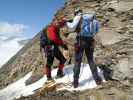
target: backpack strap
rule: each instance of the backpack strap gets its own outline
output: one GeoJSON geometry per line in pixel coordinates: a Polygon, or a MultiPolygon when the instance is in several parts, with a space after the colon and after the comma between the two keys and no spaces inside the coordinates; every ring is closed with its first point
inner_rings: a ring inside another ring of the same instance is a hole
{"type": "Polygon", "coordinates": [[[81,26],[83,19],[82,15],[80,19],[80,20],[76,28],[75,32],[78,34],[79,34],[81,30],[81,26]]]}

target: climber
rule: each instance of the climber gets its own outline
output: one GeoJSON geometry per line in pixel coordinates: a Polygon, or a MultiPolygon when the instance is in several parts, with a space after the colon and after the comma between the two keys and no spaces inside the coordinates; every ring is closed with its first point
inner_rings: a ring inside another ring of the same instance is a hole
{"type": "MultiPolygon", "coordinates": [[[[97,85],[101,84],[102,81],[100,76],[98,75],[97,68],[94,62],[93,51],[94,53],[94,41],[95,43],[94,37],[96,33],[97,33],[99,28],[99,24],[97,20],[96,21],[96,17],[95,14],[83,14],[81,9],[80,8],[76,8],[74,13],[75,17],[74,17],[72,22],[66,22],[67,27],[72,31],[75,31],[77,33],[75,47],[75,63],[73,71],[74,71],[74,77],[73,75],[74,79],[73,82],[74,88],[77,88],[79,84],[79,78],[81,63],[84,50],[85,51],[89,65],[90,65],[90,68],[92,72],[93,78],[94,78],[97,85]]],[[[63,19],[67,21],[65,18],[63,19]]]]}
{"type": "Polygon", "coordinates": [[[51,73],[51,67],[53,63],[54,59],[55,56],[59,61],[60,61],[58,66],[57,75],[57,76],[55,77],[60,78],[64,76],[63,70],[64,66],[64,64],[66,61],[65,57],[63,55],[59,49],[59,46],[61,46],[66,50],[68,50],[66,43],[63,41],[62,40],[60,36],[59,30],[64,26],[64,22],[63,20],[59,20],[56,18],[54,18],[51,23],[47,28],[47,37],[49,40],[49,45],[46,46],[44,50],[47,58],[47,62],[45,67],[44,68],[44,72],[46,75],[47,76],[47,80],[52,80],[51,73]]]}

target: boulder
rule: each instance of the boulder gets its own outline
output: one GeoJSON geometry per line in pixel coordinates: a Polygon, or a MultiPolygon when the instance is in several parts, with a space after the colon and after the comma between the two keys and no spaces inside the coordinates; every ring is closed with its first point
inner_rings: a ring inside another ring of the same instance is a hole
{"type": "Polygon", "coordinates": [[[101,30],[98,34],[98,36],[102,39],[100,39],[103,46],[115,44],[116,43],[122,41],[122,39],[125,39],[125,36],[120,34],[113,30],[107,29],[105,29],[105,28],[101,30]]]}

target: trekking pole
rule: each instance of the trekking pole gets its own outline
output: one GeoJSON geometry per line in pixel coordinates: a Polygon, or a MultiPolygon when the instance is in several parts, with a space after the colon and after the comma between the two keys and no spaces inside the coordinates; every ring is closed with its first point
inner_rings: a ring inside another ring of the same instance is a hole
{"type": "MultiPolygon", "coordinates": [[[[70,85],[71,88],[73,86],[69,84],[72,83],[70,77],[68,70],[66,70],[67,75],[68,79],[68,84],[65,85],[70,85]]],[[[69,65],[69,61],[72,59],[70,57],[67,62],[66,61],[65,65],[69,65]]]]}
{"type": "MultiPolygon", "coordinates": [[[[85,65],[83,62],[83,68],[81,67],[79,68],[82,68],[79,78],[80,78],[83,73],[83,72],[85,65]]],[[[83,61],[85,61],[85,58],[83,54],[83,61]]]]}
{"type": "MultiPolygon", "coordinates": [[[[70,56],[65,56],[65,53],[63,51],[63,56],[65,57],[66,61],[64,64],[64,66],[66,66],[70,64],[71,58],[70,56]]],[[[70,77],[69,74],[69,69],[65,68],[67,69],[65,71],[68,79],[68,83],[62,83],[65,85],[70,85],[71,83],[70,77]]],[[[68,53],[68,52],[67,51],[67,53],[68,53]]],[[[69,67],[68,66],[68,68],[69,68],[69,67]]]]}

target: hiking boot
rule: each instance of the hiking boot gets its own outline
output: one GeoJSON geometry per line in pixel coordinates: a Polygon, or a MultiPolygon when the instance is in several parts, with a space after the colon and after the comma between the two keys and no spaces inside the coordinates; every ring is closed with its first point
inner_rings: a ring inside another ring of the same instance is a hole
{"type": "Polygon", "coordinates": [[[64,77],[65,73],[64,75],[63,71],[59,70],[57,72],[56,79],[64,77]]]}
{"type": "Polygon", "coordinates": [[[102,84],[102,80],[100,76],[98,74],[96,70],[93,74],[93,77],[97,85],[101,85],[102,84]]]}
{"type": "Polygon", "coordinates": [[[56,81],[52,78],[47,78],[46,83],[45,81],[46,84],[49,83],[56,81]]]}
{"type": "Polygon", "coordinates": [[[73,84],[74,88],[77,88],[79,84],[78,79],[74,79],[73,84]]]}
{"type": "Polygon", "coordinates": [[[96,79],[95,81],[97,85],[101,85],[102,83],[102,79],[100,77],[97,81],[96,79]]]}
{"type": "Polygon", "coordinates": [[[47,81],[49,81],[53,80],[52,77],[47,77],[47,81]]]}
{"type": "Polygon", "coordinates": [[[98,85],[101,85],[102,83],[102,81],[96,81],[97,86],[98,85]]]}

